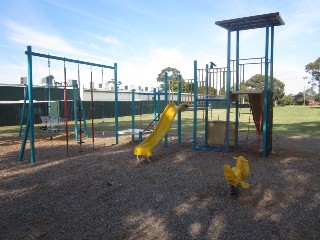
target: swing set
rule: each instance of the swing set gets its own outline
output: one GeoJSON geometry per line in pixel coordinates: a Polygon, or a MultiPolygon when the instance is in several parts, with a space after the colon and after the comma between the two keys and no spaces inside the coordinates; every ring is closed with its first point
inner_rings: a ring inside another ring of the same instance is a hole
{"type": "MultiPolygon", "coordinates": [[[[79,65],[89,65],[91,69],[90,77],[91,97],[91,111],[92,137],[93,149],[94,147],[94,126],[93,103],[93,96],[92,67],[98,67],[102,68],[102,79],[103,77],[103,69],[113,69],[114,73],[115,97],[115,109],[118,109],[117,82],[117,63],[114,63],[114,66],[110,66],[67,58],[33,52],[31,46],[27,46],[27,51],[24,53],[27,55],[28,63],[28,75],[27,90],[24,102],[26,102],[27,97],[29,101],[29,105],[26,125],[18,158],[18,161],[22,161],[24,155],[26,143],[29,135],[30,143],[30,163],[35,163],[36,161],[35,155],[34,132],[34,114],[33,91],[33,81],[32,57],[48,58],[49,75],[50,77],[50,59],[58,60],[63,62],[64,74],[64,114],[65,126],[66,144],[67,154],[68,156],[69,142],[69,133],[68,124],[69,118],[68,114],[67,83],[67,71],[65,63],[68,62],[74,63],[78,65],[78,80],[73,82],[73,89],[74,97],[73,97],[75,116],[75,133],[76,139],[80,145],[83,143],[82,138],[82,132],[85,132],[82,128],[82,122],[86,123],[82,105],[79,86],[80,86],[80,70],[79,65]],[[79,127],[77,126],[79,121],[79,127]]],[[[118,144],[118,111],[115,111],[116,144],[118,144]]],[[[50,83],[49,86],[49,118],[51,113],[50,90],[50,83]]],[[[85,123],[86,135],[88,132],[85,123]]],[[[21,132],[22,121],[21,120],[20,131],[21,132]]]]}

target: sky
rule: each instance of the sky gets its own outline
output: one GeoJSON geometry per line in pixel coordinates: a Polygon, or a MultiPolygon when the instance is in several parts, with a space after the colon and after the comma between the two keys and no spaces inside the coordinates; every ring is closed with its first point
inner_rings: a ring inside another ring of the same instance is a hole
{"type": "MultiPolygon", "coordinates": [[[[295,94],[310,86],[306,78],[311,76],[305,72],[305,65],[316,60],[320,55],[320,0],[258,0],[254,1],[244,0],[199,0],[195,1],[181,0],[95,0],[88,1],[62,0],[0,0],[0,84],[17,84],[20,77],[27,76],[27,59],[25,52],[28,46],[33,46],[31,51],[112,66],[117,62],[118,70],[118,79],[123,85],[149,87],[158,87],[156,79],[161,70],[167,67],[177,68],[185,79],[193,78],[193,68],[194,60],[198,60],[198,67],[203,68],[212,61],[219,67],[227,66],[227,31],[215,24],[216,21],[279,12],[286,25],[275,27],[274,64],[274,77],[285,83],[285,94],[295,94]]],[[[265,29],[240,31],[240,58],[263,57],[265,49],[265,29]]],[[[50,60],[50,69],[46,58],[33,57],[33,84],[40,84],[40,79],[50,74],[54,76],[56,81],[62,82],[64,78],[63,61],[50,60]]],[[[79,65],[81,83],[88,87],[92,70],[94,84],[109,82],[113,77],[113,71],[105,68],[102,75],[102,68],[79,65]]],[[[66,79],[77,79],[78,64],[66,63],[66,79]]],[[[232,58],[235,58],[235,35],[232,33],[232,58]]],[[[248,79],[255,70],[247,69],[248,79]]]]}

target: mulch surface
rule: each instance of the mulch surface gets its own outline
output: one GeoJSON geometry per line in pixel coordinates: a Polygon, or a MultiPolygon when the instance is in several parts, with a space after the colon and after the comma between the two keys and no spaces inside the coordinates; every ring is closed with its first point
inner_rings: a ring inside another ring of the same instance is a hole
{"type": "Polygon", "coordinates": [[[111,132],[104,136],[96,135],[94,146],[91,139],[86,139],[84,144],[78,145],[71,135],[67,152],[64,134],[40,134],[36,136],[36,164],[28,164],[30,152],[27,144],[23,162],[17,162],[22,140],[16,137],[0,137],[0,239],[320,239],[320,138],[288,137],[275,134],[273,140],[273,153],[267,158],[257,158],[251,154],[232,152],[225,154],[208,151],[192,151],[192,137],[186,136],[180,145],[174,136],[170,136],[168,149],[161,142],[156,148],[150,162],[145,160],[138,162],[132,152],[138,142],[131,142],[131,136],[121,136],[119,144],[115,145],[115,139],[111,132]],[[229,187],[223,176],[223,164],[235,165],[234,156],[244,155],[249,161],[251,173],[246,180],[250,185],[250,189],[241,189],[238,197],[231,196],[229,187]]]}

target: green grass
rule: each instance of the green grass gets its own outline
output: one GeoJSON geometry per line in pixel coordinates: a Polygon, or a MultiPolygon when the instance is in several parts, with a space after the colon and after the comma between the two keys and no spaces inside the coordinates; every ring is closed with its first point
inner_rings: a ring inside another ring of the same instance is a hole
{"type": "MultiPolygon", "coordinates": [[[[274,107],[273,129],[273,133],[286,135],[289,136],[320,136],[320,106],[319,108],[303,106],[288,106],[284,107],[274,107]]],[[[103,129],[107,131],[114,131],[115,127],[114,118],[107,118],[103,119],[95,119],[94,122],[95,131],[102,131],[103,129]]],[[[182,114],[182,132],[193,132],[193,111],[184,111],[182,114]]],[[[145,128],[153,119],[153,114],[135,115],[135,128],[145,128]]],[[[19,131],[19,126],[10,126],[6,127],[0,127],[0,136],[17,136],[19,131]]],[[[119,117],[119,130],[127,129],[131,128],[131,116],[119,117]]],[[[244,113],[249,110],[243,109],[242,108],[240,118],[240,130],[245,130],[248,125],[248,119],[251,115],[244,113]]],[[[209,110],[209,120],[211,117],[211,113],[216,120],[218,115],[220,120],[224,120],[225,110],[209,110]]],[[[198,132],[200,133],[204,131],[203,116],[203,111],[198,111],[198,132]]],[[[74,121],[69,121],[69,131],[73,131],[74,127],[73,128],[74,121]]],[[[35,124],[35,133],[41,132],[40,128],[40,124],[35,124]]],[[[171,131],[176,131],[177,121],[175,121],[171,131]]],[[[87,124],[90,131],[91,128],[91,120],[87,120],[87,124]]],[[[232,114],[230,119],[235,119],[232,114]]]]}
{"type": "Polygon", "coordinates": [[[295,106],[287,106],[283,107],[275,107],[274,109],[273,132],[283,134],[289,136],[309,136],[320,137],[320,107],[295,106]]]}

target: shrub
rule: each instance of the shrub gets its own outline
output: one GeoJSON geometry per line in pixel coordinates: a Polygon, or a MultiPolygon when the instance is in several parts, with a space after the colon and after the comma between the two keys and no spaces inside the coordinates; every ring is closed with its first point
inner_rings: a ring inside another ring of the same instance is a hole
{"type": "Polygon", "coordinates": [[[280,105],[283,106],[288,105],[292,105],[294,101],[294,98],[292,96],[288,96],[287,95],[283,96],[279,101],[276,102],[280,105]]]}

